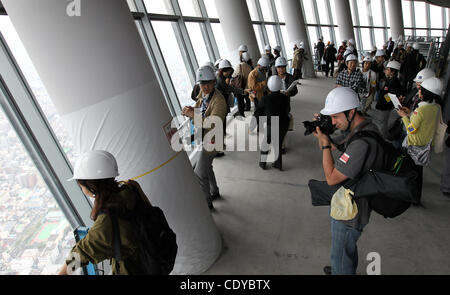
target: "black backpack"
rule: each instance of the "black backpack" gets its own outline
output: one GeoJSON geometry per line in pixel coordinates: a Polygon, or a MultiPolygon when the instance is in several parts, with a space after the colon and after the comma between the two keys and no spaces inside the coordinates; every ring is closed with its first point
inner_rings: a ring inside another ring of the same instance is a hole
{"type": "MultiPolygon", "coordinates": [[[[176,235],[169,226],[162,210],[158,207],[153,206],[146,202],[134,186],[131,186],[135,192],[138,200],[134,210],[120,215],[120,217],[125,219],[130,222],[139,247],[140,274],[153,275],[168,275],[172,271],[174,266],[178,248],[176,241],[176,235]]],[[[118,266],[121,258],[120,249],[120,234],[116,214],[111,214],[113,229],[114,248],[116,263],[116,267],[118,266]]]]}
{"type": "Polygon", "coordinates": [[[405,150],[396,148],[391,144],[385,141],[377,132],[369,131],[359,131],[346,144],[358,139],[365,140],[370,145],[364,138],[374,138],[377,142],[377,148],[381,148],[383,152],[382,163],[383,169],[375,170],[372,169],[347,182],[344,186],[354,192],[354,199],[363,198],[367,198],[371,209],[387,218],[393,218],[400,215],[408,209],[410,205],[419,203],[419,193],[418,176],[415,163],[406,152],[405,150]]]}

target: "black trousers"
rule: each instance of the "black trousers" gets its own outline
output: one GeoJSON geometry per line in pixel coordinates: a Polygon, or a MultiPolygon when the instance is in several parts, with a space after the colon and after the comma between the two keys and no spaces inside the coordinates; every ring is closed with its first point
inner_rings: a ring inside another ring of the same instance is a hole
{"type": "Polygon", "coordinates": [[[245,111],[249,111],[251,106],[249,97],[247,96],[249,95],[237,95],[238,107],[238,114],[245,116],[244,113],[245,111]]]}
{"type": "Polygon", "coordinates": [[[325,73],[327,77],[330,76],[332,77],[334,73],[334,61],[326,61],[325,73]]]}
{"type": "MultiPolygon", "coordinates": [[[[281,169],[282,167],[282,144],[285,136],[286,136],[288,129],[288,124],[284,124],[280,122],[279,136],[278,147],[278,157],[274,163],[276,167],[281,169]]],[[[272,141],[271,130],[271,126],[267,125],[267,134],[264,135],[268,137],[266,139],[265,137],[263,142],[265,142],[270,145],[271,145],[272,141]]],[[[268,155],[270,151],[261,151],[261,157],[267,155],[268,155]]],[[[260,164],[264,163],[265,162],[261,162],[261,158],[260,159],[260,164]]]]}
{"type": "Polygon", "coordinates": [[[302,79],[302,73],[301,69],[294,69],[294,80],[301,79],[302,79]]]}

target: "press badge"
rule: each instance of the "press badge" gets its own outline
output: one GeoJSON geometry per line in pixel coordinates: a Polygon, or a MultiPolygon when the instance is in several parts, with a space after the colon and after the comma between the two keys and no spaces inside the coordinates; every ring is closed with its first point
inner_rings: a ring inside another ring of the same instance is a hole
{"type": "Polygon", "coordinates": [[[417,129],[413,126],[412,122],[407,128],[408,132],[411,134],[413,134],[417,132],[417,129]]]}

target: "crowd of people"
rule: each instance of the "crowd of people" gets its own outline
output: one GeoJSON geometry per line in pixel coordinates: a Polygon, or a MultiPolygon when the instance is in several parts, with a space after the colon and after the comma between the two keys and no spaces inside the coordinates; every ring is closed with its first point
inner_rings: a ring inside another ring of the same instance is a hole
{"type": "MultiPolygon", "coordinates": [[[[315,117],[317,121],[326,116],[336,133],[328,135],[319,125],[313,132],[322,153],[322,165],[326,181],[317,182],[316,188],[328,197],[321,205],[331,205],[333,211],[332,200],[343,184],[359,178],[370,169],[384,169],[385,150],[379,145],[386,141],[398,149],[403,148],[414,161],[419,193],[413,204],[420,205],[423,173],[423,167],[429,164],[431,146],[434,141],[441,114],[443,85],[431,69],[425,67],[427,62],[418,51],[418,44],[407,44],[406,50],[401,40],[395,49],[391,38],[381,49],[361,54],[356,48],[354,40],[343,41],[337,50],[331,41],[326,46],[321,39],[317,46],[319,59],[325,61],[325,75],[336,78],[335,87],[327,96],[325,106],[315,117]],[[340,150],[340,157],[334,161],[333,150],[340,150]]],[[[246,45],[239,46],[239,63],[234,68],[228,59],[220,59],[214,64],[209,62],[201,66],[196,73],[197,83],[192,91],[192,97],[196,105],[184,107],[181,114],[194,120],[196,110],[200,110],[201,118],[202,139],[209,139],[204,145],[220,140],[206,135],[218,126],[226,137],[226,118],[237,100],[236,119],[242,120],[247,116],[268,118],[266,125],[260,125],[258,119],[255,128],[266,128],[264,142],[279,151],[271,166],[283,171],[282,156],[286,151],[284,142],[292,121],[290,101],[292,97],[298,94],[297,80],[303,78],[302,70],[303,62],[308,59],[303,42],[298,41],[293,46],[292,75],[288,70],[288,61],[282,54],[282,47],[267,47],[255,65],[246,45]],[[210,117],[217,117],[222,121],[221,126],[213,125],[204,130],[203,121],[210,117]],[[272,139],[272,120],[278,116],[278,142],[272,139]],[[249,113],[253,102],[254,111],[249,113]]],[[[134,188],[139,186],[134,182],[121,187],[114,179],[117,174],[117,165],[112,155],[106,152],[81,156],[80,163],[105,162],[109,172],[105,177],[95,177],[86,172],[78,172],[84,164],[76,165],[74,178],[87,195],[96,199],[92,217],[96,222],[90,233],[90,237],[74,247],[73,251],[82,256],[82,263],[97,262],[114,252],[111,248],[111,237],[103,235],[104,231],[111,232],[111,223],[108,216],[101,214],[121,204],[117,196],[127,196],[131,208],[136,202],[131,196],[134,188]],[[101,160],[88,161],[89,157],[96,157],[101,160]],[[95,246],[101,251],[92,251],[95,246]],[[82,173],[91,175],[86,178],[82,173]]],[[[368,199],[360,198],[354,201],[358,210],[352,218],[338,219],[331,215],[331,265],[324,268],[325,274],[355,274],[358,263],[357,242],[369,221],[372,209],[368,199]]],[[[213,201],[221,197],[213,168],[214,158],[224,156],[223,148],[210,150],[202,147],[194,170],[209,208],[215,211],[213,201]]],[[[120,269],[115,272],[125,274],[139,272],[133,243],[123,245],[125,255],[120,269]],[[129,251],[135,254],[126,256],[129,251]]],[[[264,170],[268,169],[266,157],[269,149],[261,149],[259,167],[264,170]]],[[[129,223],[122,220],[120,224],[121,230],[128,231],[129,223]]],[[[69,259],[60,274],[67,274],[69,259]]],[[[162,269],[156,269],[155,273],[162,273],[162,269]]]]}

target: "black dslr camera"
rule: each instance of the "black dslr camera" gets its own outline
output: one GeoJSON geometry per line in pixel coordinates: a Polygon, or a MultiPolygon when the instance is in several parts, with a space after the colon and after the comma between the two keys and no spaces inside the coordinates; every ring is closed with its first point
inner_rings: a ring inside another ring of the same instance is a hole
{"type": "Polygon", "coordinates": [[[324,115],[320,114],[315,121],[304,121],[303,123],[306,130],[305,131],[304,135],[307,136],[311,134],[316,131],[316,129],[318,126],[323,134],[329,135],[333,134],[335,130],[335,127],[333,126],[331,117],[327,115],[324,115]]]}

